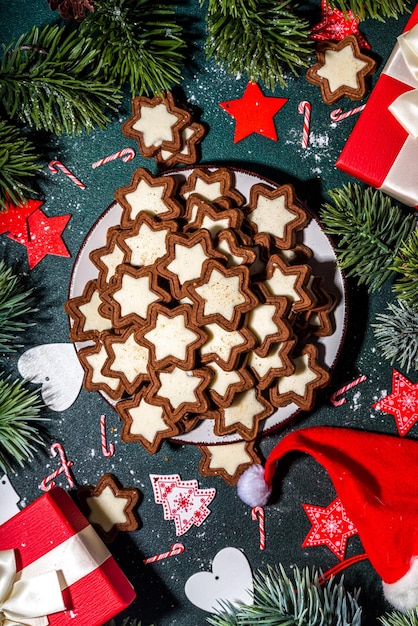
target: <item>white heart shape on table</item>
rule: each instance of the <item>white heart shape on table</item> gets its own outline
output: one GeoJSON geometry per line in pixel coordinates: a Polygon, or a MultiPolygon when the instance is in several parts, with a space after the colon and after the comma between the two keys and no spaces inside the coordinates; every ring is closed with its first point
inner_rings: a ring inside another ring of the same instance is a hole
{"type": "Polygon", "coordinates": [[[72,343],[56,343],[37,346],[28,350],[22,354],[18,361],[18,369],[21,376],[30,382],[42,384],[41,396],[44,402],[49,408],[55,411],[62,411],[70,407],[75,401],[81,389],[83,377],[83,371],[72,343]]]}
{"type": "Polygon", "coordinates": [[[234,605],[245,604],[253,604],[253,579],[250,564],[242,551],[232,547],[227,547],[218,552],[212,562],[212,572],[200,572],[193,575],[188,579],[185,585],[185,593],[190,602],[196,606],[208,612],[216,612],[222,610],[222,602],[228,602],[234,605]]]}

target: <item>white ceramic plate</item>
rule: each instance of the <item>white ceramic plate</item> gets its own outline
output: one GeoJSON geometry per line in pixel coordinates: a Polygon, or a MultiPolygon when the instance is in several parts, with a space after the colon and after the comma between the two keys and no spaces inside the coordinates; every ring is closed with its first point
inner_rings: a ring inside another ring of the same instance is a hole
{"type": "MultiPolygon", "coordinates": [[[[326,290],[337,296],[337,303],[334,312],[335,329],[332,335],[318,339],[317,343],[323,346],[325,363],[331,371],[336,364],[343,342],[345,333],[347,310],[346,285],[344,277],[337,265],[335,252],[331,241],[322,229],[316,216],[311,213],[312,219],[303,232],[303,241],[313,252],[313,257],[309,262],[315,275],[323,276],[326,290]]],[[[115,202],[101,215],[88,234],[81,247],[74,264],[69,291],[69,298],[81,295],[87,281],[96,278],[98,273],[96,268],[89,259],[90,252],[106,244],[107,228],[119,224],[122,210],[119,204],[115,202]]],[[[216,436],[213,431],[213,420],[205,419],[194,430],[172,439],[183,443],[212,445],[218,443],[228,443],[241,440],[239,435],[216,436]]],[[[261,182],[275,188],[278,184],[260,176],[240,169],[231,168],[235,174],[235,185],[248,201],[250,189],[253,185],[261,182]]],[[[292,403],[284,407],[280,408],[262,423],[261,434],[266,433],[278,427],[301,411],[296,404],[292,403]]],[[[193,169],[180,169],[166,173],[187,177],[193,169]]],[[[116,404],[104,394],[105,399],[112,405],[116,404]]],[[[86,344],[76,344],[76,348],[86,344]]],[[[205,167],[199,164],[199,168],[205,167]]]]}

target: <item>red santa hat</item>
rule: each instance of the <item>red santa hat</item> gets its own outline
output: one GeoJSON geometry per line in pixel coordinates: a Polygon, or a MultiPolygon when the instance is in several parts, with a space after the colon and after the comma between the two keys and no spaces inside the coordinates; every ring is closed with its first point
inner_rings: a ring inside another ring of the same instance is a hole
{"type": "Polygon", "coordinates": [[[299,451],[311,455],[325,468],[348,515],[356,526],[364,548],[371,563],[383,581],[383,589],[386,599],[396,608],[404,611],[418,607],[418,442],[393,436],[334,427],[318,426],[293,432],[283,438],[269,455],[264,468],[260,465],[251,466],[241,477],[238,483],[238,496],[250,506],[265,505],[269,499],[277,462],[290,451],[299,451]]]}

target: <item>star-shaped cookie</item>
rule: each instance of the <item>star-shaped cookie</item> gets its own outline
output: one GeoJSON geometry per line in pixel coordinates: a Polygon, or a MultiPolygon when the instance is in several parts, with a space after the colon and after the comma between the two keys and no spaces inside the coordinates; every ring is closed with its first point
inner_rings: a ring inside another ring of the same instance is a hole
{"type": "Polygon", "coordinates": [[[104,541],[110,544],[116,537],[118,532],[136,530],[139,525],[136,509],[139,499],[139,491],[134,488],[124,488],[113,474],[103,474],[96,486],[87,485],[80,487],[77,491],[77,497],[82,511],[104,541]]]}
{"type": "Polygon", "coordinates": [[[249,466],[260,462],[260,459],[254,448],[255,441],[239,441],[234,443],[210,445],[205,446],[201,445],[198,446],[203,455],[199,467],[200,472],[205,476],[221,476],[225,481],[231,485],[236,485],[240,476],[249,466]]]}
{"type": "Polygon", "coordinates": [[[344,96],[348,97],[352,100],[358,100],[364,97],[367,92],[366,79],[376,70],[376,61],[369,56],[361,52],[357,39],[353,34],[338,42],[323,42],[319,43],[316,50],[318,62],[309,68],[306,73],[306,79],[311,83],[320,87],[323,101],[328,104],[334,103],[344,96]]]}

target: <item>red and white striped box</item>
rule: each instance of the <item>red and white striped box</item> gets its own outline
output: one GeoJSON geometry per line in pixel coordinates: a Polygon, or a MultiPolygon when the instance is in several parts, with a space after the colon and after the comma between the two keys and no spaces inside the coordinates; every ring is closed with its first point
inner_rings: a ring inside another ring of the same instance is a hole
{"type": "MultiPolygon", "coordinates": [[[[389,109],[401,94],[418,89],[418,75],[414,75],[402,52],[398,37],[397,42],[375,85],[365,106],[336,163],[339,169],[368,184],[383,191],[406,205],[418,208],[418,138],[408,132],[389,109]]],[[[418,40],[418,4],[410,17],[404,31],[418,40]]],[[[418,55],[415,62],[418,69],[418,55]]],[[[418,125],[418,109],[416,115],[418,125]]]]}
{"type": "Polygon", "coordinates": [[[63,607],[40,617],[33,624],[57,626],[100,626],[125,609],[135,598],[135,591],[107,548],[66,491],[56,486],[0,526],[0,567],[3,577],[10,555],[14,552],[15,573],[8,571],[7,575],[13,583],[13,589],[9,586],[9,591],[0,588],[0,613],[10,611],[33,611],[33,617],[38,618],[39,608],[44,602],[42,587],[49,586],[45,605],[62,603],[63,607]],[[33,586],[32,602],[28,603],[24,585],[33,586]],[[54,576],[51,584],[44,582],[47,576],[54,576]],[[39,600],[37,596],[37,586],[39,591],[39,600]],[[58,580],[57,586],[54,577],[58,580]]]}

